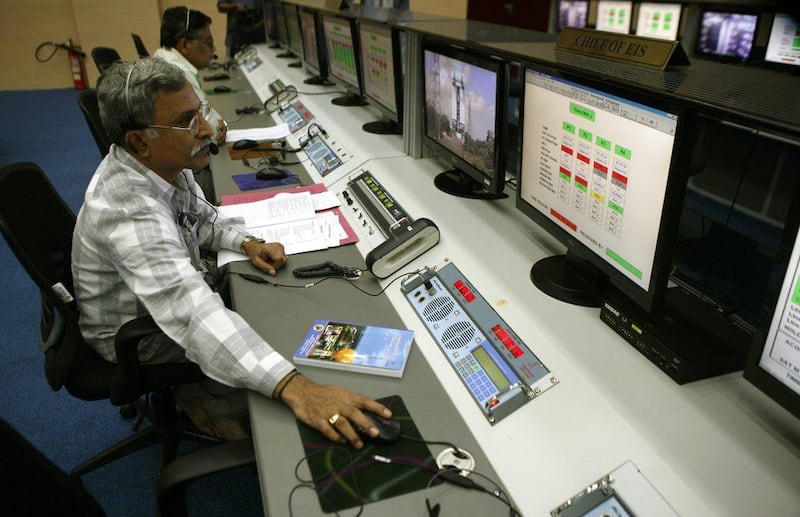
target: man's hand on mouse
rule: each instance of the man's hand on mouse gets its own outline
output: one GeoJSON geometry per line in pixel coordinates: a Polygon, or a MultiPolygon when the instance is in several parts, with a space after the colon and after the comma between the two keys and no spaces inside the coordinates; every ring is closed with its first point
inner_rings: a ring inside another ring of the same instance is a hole
{"type": "Polygon", "coordinates": [[[392,412],[379,402],[341,387],[330,385],[320,385],[302,376],[296,376],[282,393],[281,398],[293,411],[298,419],[321,432],[325,437],[334,442],[346,441],[357,449],[362,448],[365,444],[355,429],[366,429],[370,436],[376,437],[380,432],[361,411],[368,411],[387,418],[391,418],[392,412]]]}

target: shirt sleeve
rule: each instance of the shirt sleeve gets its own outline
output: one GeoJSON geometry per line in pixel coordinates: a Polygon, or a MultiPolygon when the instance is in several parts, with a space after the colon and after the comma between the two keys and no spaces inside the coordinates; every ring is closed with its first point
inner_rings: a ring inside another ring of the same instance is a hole
{"type": "MultiPolygon", "coordinates": [[[[121,278],[166,335],[185,349],[187,358],[197,363],[208,376],[222,383],[235,387],[246,388],[270,395],[279,381],[294,367],[270,346],[236,313],[226,308],[220,297],[212,291],[199,272],[194,269],[171,210],[161,205],[157,200],[150,199],[138,208],[118,209],[110,206],[96,212],[100,214],[99,229],[107,238],[108,253],[115,259],[121,278]]],[[[219,242],[229,247],[238,234],[237,230],[220,230],[219,242]]]]}

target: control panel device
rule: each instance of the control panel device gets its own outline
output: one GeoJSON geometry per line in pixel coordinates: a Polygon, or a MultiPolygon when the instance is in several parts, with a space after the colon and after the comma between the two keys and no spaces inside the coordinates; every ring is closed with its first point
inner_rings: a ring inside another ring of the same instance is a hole
{"type": "Polygon", "coordinates": [[[556,384],[558,380],[502,318],[452,262],[447,261],[444,265],[432,269],[426,267],[405,278],[401,285],[401,290],[460,378],[462,382],[489,422],[493,425],[556,384]]]}
{"type": "Polygon", "coordinates": [[[282,121],[287,124],[289,131],[293,134],[310,123],[309,122],[314,118],[310,111],[301,101],[297,100],[280,109],[279,116],[282,121]]]}

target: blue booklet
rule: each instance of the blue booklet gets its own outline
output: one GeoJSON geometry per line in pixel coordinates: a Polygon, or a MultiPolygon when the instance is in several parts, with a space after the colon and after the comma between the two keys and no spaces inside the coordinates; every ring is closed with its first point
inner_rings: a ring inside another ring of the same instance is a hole
{"type": "Polygon", "coordinates": [[[298,364],[395,377],[402,377],[413,340],[413,331],[409,330],[356,324],[329,320],[316,320],[307,333],[305,339],[293,354],[293,362],[298,364]]]}

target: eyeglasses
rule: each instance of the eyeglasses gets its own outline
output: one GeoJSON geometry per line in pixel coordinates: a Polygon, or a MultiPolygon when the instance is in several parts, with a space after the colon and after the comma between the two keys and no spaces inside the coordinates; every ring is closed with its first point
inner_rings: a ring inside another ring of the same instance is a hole
{"type": "Polygon", "coordinates": [[[154,124],[148,124],[148,127],[166,129],[171,129],[185,131],[189,131],[192,136],[197,135],[200,127],[200,118],[207,120],[211,110],[209,104],[205,102],[202,102],[199,107],[197,112],[190,121],[188,127],[158,125],[154,124]]]}

